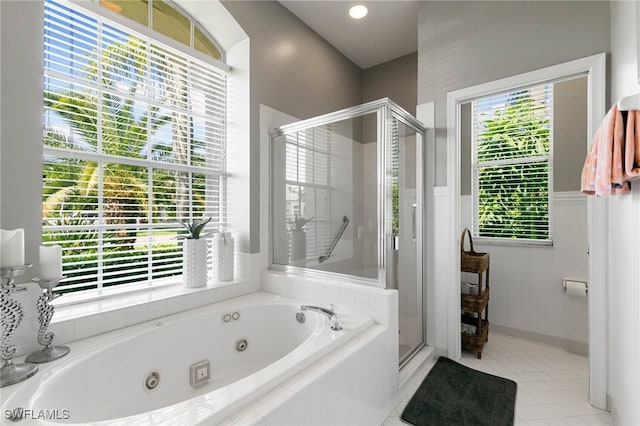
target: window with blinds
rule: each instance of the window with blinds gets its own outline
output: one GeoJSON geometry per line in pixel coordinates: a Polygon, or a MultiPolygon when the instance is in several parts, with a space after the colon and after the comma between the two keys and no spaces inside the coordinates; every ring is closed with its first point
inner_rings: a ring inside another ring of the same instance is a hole
{"type": "Polygon", "coordinates": [[[550,244],[552,239],[552,228],[550,212],[552,191],[552,164],[553,86],[549,84],[484,97],[472,103],[472,172],[473,226],[474,236],[480,238],[505,239],[550,244]]]}
{"type": "Polygon", "coordinates": [[[331,205],[330,200],[331,182],[335,181],[332,164],[332,130],[331,125],[324,125],[286,135],[286,207],[285,220],[291,230],[295,229],[296,220],[310,220],[303,225],[306,235],[306,259],[315,259],[325,254],[333,238],[330,221],[331,217],[331,205]]]}
{"type": "Polygon", "coordinates": [[[176,237],[183,229],[178,222],[212,216],[209,229],[224,229],[226,221],[225,192],[226,107],[227,73],[212,60],[196,57],[158,41],[148,34],[139,33],[97,14],[62,0],[45,0],[44,42],[43,191],[43,245],[60,244],[63,250],[63,271],[67,277],[57,289],[71,291],[150,281],[182,273],[181,245],[176,237]]]}

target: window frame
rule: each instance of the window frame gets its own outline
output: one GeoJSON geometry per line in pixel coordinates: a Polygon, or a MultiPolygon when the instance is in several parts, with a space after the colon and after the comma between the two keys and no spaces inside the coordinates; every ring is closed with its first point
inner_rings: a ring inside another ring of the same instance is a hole
{"type": "MultiPolygon", "coordinates": [[[[226,153],[228,141],[227,133],[228,121],[228,81],[231,68],[226,64],[174,40],[94,3],[82,3],[66,0],[55,0],[56,2],[81,14],[103,22],[124,32],[130,37],[140,37],[150,44],[156,44],[167,51],[182,58],[186,57],[213,67],[217,73],[223,73],[226,81],[224,89],[223,136],[223,145],[226,153]]],[[[219,190],[226,192],[227,168],[227,157],[224,153],[221,170],[215,170],[206,165],[198,166],[190,164],[164,163],[153,160],[150,153],[144,158],[130,158],[122,156],[114,156],[104,152],[99,147],[97,152],[65,149],[48,146],[43,142],[43,164],[47,156],[85,161],[94,161],[101,165],[105,163],[112,163],[143,168],[149,176],[158,168],[189,173],[190,180],[196,174],[202,174],[217,179],[223,179],[223,186],[219,190]]],[[[151,263],[153,258],[151,246],[149,245],[146,278],[130,283],[118,283],[104,287],[100,276],[91,284],[62,285],[58,288],[63,291],[70,291],[75,294],[110,293],[112,288],[117,293],[122,293],[139,291],[143,288],[156,288],[156,284],[160,285],[176,281],[180,274],[164,278],[152,278],[151,263]],[[94,288],[75,291],[74,288],[94,286],[94,288]]],[[[210,36],[189,14],[176,7],[182,13],[191,21],[191,34],[197,25],[203,34],[210,36]]],[[[167,227],[167,224],[156,224],[148,223],[146,227],[149,231],[167,227]]],[[[215,210],[222,208],[225,212],[228,208],[226,201],[222,200],[220,205],[215,206],[215,210]]],[[[224,59],[224,52],[212,36],[210,39],[220,50],[224,59]]],[[[100,229],[107,227],[105,222],[90,227],[100,229]]],[[[104,200],[101,193],[98,197],[98,206],[102,205],[104,200]]],[[[226,225],[226,213],[223,212],[221,225],[226,225]]],[[[104,264],[100,264],[95,271],[100,275],[104,264]]],[[[189,199],[193,193],[192,183],[190,183],[189,199]]],[[[42,116],[45,124],[47,109],[45,109],[42,116]]],[[[189,139],[189,153],[193,148],[190,137],[189,139]]],[[[47,230],[43,225],[42,238],[47,230]]],[[[43,78],[47,79],[47,72],[45,68],[43,78]]],[[[57,227],[53,226],[48,228],[54,231],[57,227]]],[[[41,197],[43,195],[44,185],[41,189],[41,197]]],[[[101,206],[98,214],[102,217],[101,206]]],[[[98,136],[98,148],[101,143],[98,136]]],[[[99,97],[104,92],[99,91],[99,97]]],[[[205,201],[205,206],[210,202],[205,201]]],[[[101,246],[97,250],[101,252],[101,246]]]]}
{"type": "Polygon", "coordinates": [[[471,106],[471,180],[471,232],[475,241],[482,244],[514,246],[553,246],[553,200],[554,196],[553,181],[553,162],[554,140],[553,127],[554,111],[553,113],[555,94],[552,86],[558,81],[544,81],[522,86],[517,86],[488,93],[470,100],[471,106]],[[548,238],[544,239],[520,238],[508,238],[480,236],[479,211],[480,203],[479,176],[481,165],[492,167],[533,164],[547,164],[547,222],[548,238]],[[523,156],[512,159],[495,160],[479,162],[477,156],[477,136],[474,124],[476,119],[474,111],[474,103],[498,95],[509,95],[513,93],[536,88],[547,85],[551,86],[551,99],[548,107],[549,133],[549,150],[546,156],[523,156]]]}

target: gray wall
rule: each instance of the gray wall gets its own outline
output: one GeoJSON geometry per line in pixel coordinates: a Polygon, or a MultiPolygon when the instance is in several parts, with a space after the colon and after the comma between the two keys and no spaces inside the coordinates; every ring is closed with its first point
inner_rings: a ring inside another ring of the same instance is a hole
{"type": "MultiPolygon", "coordinates": [[[[273,1],[222,1],[225,6],[250,38],[250,79],[251,151],[250,158],[251,170],[259,170],[260,147],[259,106],[263,104],[285,113],[303,119],[362,103],[362,70],[277,2],[273,1]]],[[[250,178],[251,186],[250,253],[259,252],[259,210],[267,206],[260,206],[260,186],[259,173],[253,173],[250,178]]]]}
{"type": "Polygon", "coordinates": [[[25,228],[25,239],[26,261],[35,265],[21,281],[26,282],[37,274],[38,250],[41,240],[41,210],[42,172],[40,167],[32,167],[41,164],[42,150],[42,105],[43,11],[42,2],[0,1],[1,24],[0,49],[2,56],[0,74],[1,109],[0,126],[0,227],[4,229],[25,228]]]}
{"type": "Polygon", "coordinates": [[[388,97],[410,113],[415,116],[417,101],[417,52],[410,54],[376,66],[364,70],[363,75],[363,102],[373,101],[381,98],[388,97]]]}
{"type": "Polygon", "coordinates": [[[418,44],[418,104],[435,100],[436,146],[436,186],[446,185],[446,96],[448,92],[572,60],[609,50],[609,1],[564,1],[542,2],[537,1],[487,2],[483,1],[461,2],[424,2],[420,4],[418,44]]]}
{"type": "MultiPolygon", "coordinates": [[[[580,77],[572,80],[567,80],[554,84],[553,127],[553,179],[554,191],[580,191],[580,178],[587,151],[588,140],[587,135],[587,77],[580,77]]],[[[471,195],[471,189],[471,103],[461,105],[461,173],[460,191],[461,195],[471,195]]]]}
{"type": "Polygon", "coordinates": [[[587,98],[587,77],[565,81],[554,85],[553,152],[554,169],[553,167],[554,191],[580,191],[580,180],[590,138],[587,134],[587,109],[588,105],[587,98]]]}
{"type": "MultiPolygon", "coordinates": [[[[414,115],[417,101],[417,54],[410,54],[363,71],[276,1],[222,1],[224,5],[250,38],[250,76],[251,151],[250,158],[251,170],[259,170],[260,151],[259,105],[265,105],[287,114],[304,119],[387,96],[414,115]]],[[[259,212],[261,208],[259,198],[259,173],[253,173],[251,179],[250,253],[259,252],[259,212]]]]}

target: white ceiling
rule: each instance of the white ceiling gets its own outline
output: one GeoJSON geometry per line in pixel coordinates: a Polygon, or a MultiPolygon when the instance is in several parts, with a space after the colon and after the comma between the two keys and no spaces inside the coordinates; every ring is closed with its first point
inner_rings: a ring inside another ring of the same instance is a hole
{"type": "Polygon", "coordinates": [[[388,0],[359,1],[353,0],[324,1],[310,0],[279,0],[281,4],[289,10],[356,64],[365,69],[417,51],[418,1],[388,0]],[[365,18],[356,21],[348,16],[348,11],[354,4],[364,4],[370,10],[365,18]]]}

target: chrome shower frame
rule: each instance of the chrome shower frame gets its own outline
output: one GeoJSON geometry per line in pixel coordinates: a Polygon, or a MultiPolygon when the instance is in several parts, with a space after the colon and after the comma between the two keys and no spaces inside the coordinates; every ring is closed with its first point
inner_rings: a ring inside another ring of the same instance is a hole
{"type": "Polygon", "coordinates": [[[302,278],[321,279],[333,278],[345,282],[382,288],[392,288],[389,284],[393,282],[393,268],[388,266],[392,251],[395,247],[395,238],[391,231],[392,210],[391,201],[391,183],[387,175],[389,167],[392,136],[391,119],[395,118],[421,136],[416,141],[416,205],[421,207],[415,212],[413,229],[416,240],[417,303],[422,316],[422,342],[400,357],[399,366],[401,370],[427,343],[426,322],[426,273],[423,263],[425,246],[423,236],[426,204],[423,197],[431,192],[427,186],[427,178],[423,169],[426,159],[427,128],[410,114],[388,98],[378,100],[282,126],[269,131],[269,164],[273,166],[275,157],[275,138],[290,133],[376,113],[377,123],[377,230],[378,234],[377,249],[377,278],[368,278],[342,273],[315,270],[308,268],[274,263],[274,167],[270,168],[269,197],[269,239],[268,264],[270,269],[297,275],[302,278]]]}
{"type": "MultiPolygon", "coordinates": [[[[377,118],[377,229],[378,233],[377,256],[378,279],[374,279],[333,272],[313,270],[303,267],[273,263],[274,220],[273,213],[274,209],[273,192],[274,178],[273,167],[270,172],[269,221],[269,269],[298,274],[304,277],[313,278],[332,276],[358,284],[387,288],[390,281],[391,270],[387,266],[387,254],[392,247],[393,241],[387,230],[390,226],[390,208],[385,201],[390,196],[386,176],[388,165],[387,152],[391,139],[391,130],[390,121],[393,117],[415,131],[422,137],[416,147],[416,157],[423,159],[427,128],[404,109],[387,97],[374,101],[285,125],[269,131],[269,164],[274,165],[274,148],[275,138],[283,135],[337,122],[356,118],[375,113],[377,118]]],[[[416,179],[416,204],[423,209],[417,217],[424,218],[424,179],[416,179]]],[[[416,222],[417,250],[417,259],[423,259],[422,219],[416,222]]],[[[416,176],[422,176],[422,161],[417,161],[416,176]]],[[[423,277],[423,271],[420,269],[418,277],[423,277]]]]}

